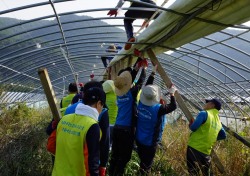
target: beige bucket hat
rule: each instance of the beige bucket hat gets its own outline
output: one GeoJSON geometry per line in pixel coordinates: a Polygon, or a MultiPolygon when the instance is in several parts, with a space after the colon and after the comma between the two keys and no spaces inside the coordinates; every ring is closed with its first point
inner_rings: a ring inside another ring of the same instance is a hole
{"type": "Polygon", "coordinates": [[[115,91],[115,92],[117,96],[121,96],[127,93],[131,87],[132,81],[132,77],[130,72],[129,71],[125,71],[123,72],[118,76],[114,79],[115,91]]]}

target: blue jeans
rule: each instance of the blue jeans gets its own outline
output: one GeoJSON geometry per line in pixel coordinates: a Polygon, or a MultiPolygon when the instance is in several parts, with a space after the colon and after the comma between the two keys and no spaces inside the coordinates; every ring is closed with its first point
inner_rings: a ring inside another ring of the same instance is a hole
{"type": "MultiPolygon", "coordinates": [[[[128,40],[133,37],[133,28],[132,23],[133,23],[135,19],[149,19],[155,12],[154,10],[152,11],[133,10],[132,10],[128,10],[125,14],[125,17],[132,18],[134,19],[124,19],[124,25],[126,32],[128,40]]],[[[139,8],[137,7],[146,8],[153,8],[149,6],[137,3],[132,3],[130,7],[132,7],[139,8]]],[[[156,5],[153,1],[149,0],[141,0],[142,2],[149,3],[155,5],[156,5]]],[[[160,15],[156,15],[155,18],[159,16],[160,15]]]]}

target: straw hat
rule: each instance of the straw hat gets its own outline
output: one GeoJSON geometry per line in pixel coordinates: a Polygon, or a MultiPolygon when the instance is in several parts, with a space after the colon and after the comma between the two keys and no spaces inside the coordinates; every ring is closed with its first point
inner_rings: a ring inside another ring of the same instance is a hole
{"type": "Polygon", "coordinates": [[[129,71],[125,71],[120,74],[120,75],[115,78],[114,82],[115,88],[115,92],[117,96],[121,96],[127,93],[131,87],[132,81],[132,77],[130,72],[129,71]]]}
{"type": "Polygon", "coordinates": [[[161,95],[161,89],[156,85],[148,85],[142,88],[142,92],[140,96],[140,100],[142,104],[149,106],[152,106],[156,104],[159,104],[161,95]]]}

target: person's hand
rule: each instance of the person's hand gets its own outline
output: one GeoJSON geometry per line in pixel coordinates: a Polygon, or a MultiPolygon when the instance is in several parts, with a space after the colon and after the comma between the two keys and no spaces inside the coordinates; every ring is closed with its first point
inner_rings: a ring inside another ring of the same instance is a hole
{"type": "Polygon", "coordinates": [[[142,59],[142,60],[138,62],[138,67],[140,68],[141,67],[145,67],[143,68],[148,67],[148,63],[147,59],[142,59]]]}
{"type": "Polygon", "coordinates": [[[139,51],[139,50],[135,48],[134,51],[134,55],[138,57],[142,56],[141,55],[141,51],[139,51]]]}
{"type": "Polygon", "coordinates": [[[164,100],[164,99],[161,98],[160,100],[160,104],[165,105],[166,104],[164,100]]]}
{"type": "Polygon", "coordinates": [[[106,167],[99,167],[99,176],[105,176],[106,174],[106,167]]]}
{"type": "Polygon", "coordinates": [[[156,73],[158,66],[157,64],[153,67],[152,72],[156,73]]]}
{"type": "Polygon", "coordinates": [[[116,10],[111,10],[106,14],[110,16],[110,17],[114,15],[116,17],[118,13],[118,11],[116,10]]]}
{"type": "Polygon", "coordinates": [[[172,84],[171,88],[169,89],[169,93],[172,95],[174,95],[175,91],[177,90],[175,86],[172,84]]]}

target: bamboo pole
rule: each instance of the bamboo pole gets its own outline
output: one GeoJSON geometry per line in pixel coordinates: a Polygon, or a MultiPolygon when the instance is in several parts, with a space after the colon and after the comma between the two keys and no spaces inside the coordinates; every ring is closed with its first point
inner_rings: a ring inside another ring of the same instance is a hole
{"type": "MultiPolygon", "coordinates": [[[[169,88],[172,86],[172,82],[170,78],[167,74],[163,68],[155,55],[152,50],[153,49],[148,49],[147,51],[148,55],[150,58],[153,65],[157,64],[158,66],[157,70],[159,74],[165,83],[168,88],[169,88]]],[[[191,121],[193,119],[194,119],[192,115],[186,106],[181,96],[177,90],[175,93],[175,98],[180,108],[183,112],[188,120],[189,121],[191,121]]],[[[220,172],[220,173],[224,173],[225,171],[224,167],[220,161],[214,150],[212,150],[211,154],[213,161],[220,172]]]]}
{"type": "Polygon", "coordinates": [[[43,88],[49,104],[50,108],[51,109],[54,120],[60,121],[61,117],[60,111],[59,113],[56,103],[57,105],[57,101],[55,95],[50,79],[46,68],[42,68],[38,70],[38,74],[40,78],[41,82],[43,88]]]}

